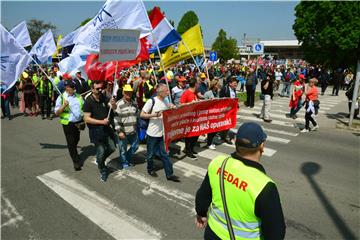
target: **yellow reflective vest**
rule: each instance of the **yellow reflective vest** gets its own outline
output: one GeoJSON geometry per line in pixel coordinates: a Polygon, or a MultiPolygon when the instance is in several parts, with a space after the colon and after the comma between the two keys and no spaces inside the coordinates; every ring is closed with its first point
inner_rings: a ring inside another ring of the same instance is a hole
{"type": "MultiPolygon", "coordinates": [[[[60,115],[59,114],[60,119],[60,123],[64,125],[68,125],[69,123],[70,113],[70,109],[68,105],[60,115]]],[[[84,101],[80,95],[76,93],[74,93],[74,94],[78,101],[80,106],[80,109],[82,112],[84,101]]],[[[62,95],[61,100],[62,105],[64,100],[64,95],[62,95]]]]}
{"type": "MultiPolygon", "coordinates": [[[[261,221],[255,214],[255,203],[256,199],[260,193],[269,182],[273,182],[266,174],[255,168],[247,166],[239,160],[230,157],[227,162],[224,172],[224,186],[227,205],[229,214],[235,237],[237,240],[250,239],[261,239],[260,229],[261,221]]],[[[220,156],[210,162],[208,169],[208,174],[212,191],[212,202],[209,209],[208,223],[213,232],[221,239],[230,239],[225,217],[220,188],[219,177],[222,163],[228,157],[220,156]]]]}

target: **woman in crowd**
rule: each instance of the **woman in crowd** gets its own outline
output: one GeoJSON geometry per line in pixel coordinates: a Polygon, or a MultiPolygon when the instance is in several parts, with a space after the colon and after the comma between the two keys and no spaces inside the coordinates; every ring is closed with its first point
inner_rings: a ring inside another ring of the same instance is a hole
{"type": "Polygon", "coordinates": [[[317,130],[319,127],[317,123],[314,118],[316,110],[316,108],[318,108],[319,101],[318,100],[318,91],[316,86],[317,80],[316,78],[311,78],[313,79],[310,79],[309,83],[305,91],[306,98],[305,107],[305,128],[300,132],[305,133],[310,131],[310,127],[309,128],[310,120],[313,125],[313,127],[311,130],[317,130]]]}
{"type": "Polygon", "coordinates": [[[303,82],[302,82],[304,79],[305,78],[303,74],[300,74],[296,81],[295,81],[289,105],[290,109],[290,118],[296,119],[297,117],[296,113],[299,111],[302,105],[302,98],[304,87],[303,82]]]}
{"type": "Polygon", "coordinates": [[[19,89],[23,90],[23,97],[24,107],[23,111],[25,116],[29,115],[27,114],[26,109],[29,109],[29,114],[31,116],[35,116],[37,115],[36,110],[36,97],[35,86],[30,78],[27,73],[23,74],[23,81],[21,81],[19,89]]]}

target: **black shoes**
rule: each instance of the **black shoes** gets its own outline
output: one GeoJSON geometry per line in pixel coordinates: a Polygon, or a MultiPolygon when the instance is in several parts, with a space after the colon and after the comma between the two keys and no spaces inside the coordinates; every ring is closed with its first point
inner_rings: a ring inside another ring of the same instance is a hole
{"type": "Polygon", "coordinates": [[[193,160],[197,160],[198,158],[192,153],[186,153],[186,156],[191,159],[193,160]]]}
{"type": "Polygon", "coordinates": [[[171,176],[167,176],[167,180],[170,181],[176,182],[180,182],[179,177],[178,177],[174,175],[169,175],[171,176]]]}
{"type": "Polygon", "coordinates": [[[231,140],[227,139],[224,139],[223,141],[228,144],[231,145],[233,144],[231,140]]]}
{"type": "Polygon", "coordinates": [[[152,171],[148,171],[148,174],[153,177],[158,177],[157,173],[153,170],[152,171]]]}

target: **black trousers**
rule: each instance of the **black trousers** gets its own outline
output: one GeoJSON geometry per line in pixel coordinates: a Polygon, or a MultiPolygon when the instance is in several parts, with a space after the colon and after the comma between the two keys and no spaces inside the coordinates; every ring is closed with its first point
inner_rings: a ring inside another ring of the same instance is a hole
{"type": "Polygon", "coordinates": [[[309,129],[310,120],[311,122],[312,123],[314,127],[318,125],[317,124],[316,122],[311,115],[313,114],[311,111],[310,112],[306,112],[305,117],[305,129],[309,129]]]}
{"type": "Polygon", "coordinates": [[[65,136],[69,153],[73,162],[75,168],[81,167],[81,161],[77,150],[77,146],[80,139],[80,130],[76,127],[74,123],[70,122],[69,123],[68,125],[63,125],[63,129],[65,136]]]}
{"type": "Polygon", "coordinates": [[[334,83],[333,90],[332,91],[332,95],[334,95],[338,96],[339,91],[340,87],[340,84],[338,83],[334,83]]]}
{"type": "Polygon", "coordinates": [[[254,106],[255,90],[254,90],[252,85],[246,85],[247,102],[247,106],[254,107],[254,106]]]}
{"type": "Polygon", "coordinates": [[[52,106],[51,98],[49,96],[45,95],[40,95],[40,107],[42,116],[44,116],[45,114],[45,109],[46,107],[46,116],[49,117],[50,117],[51,111],[51,104],[52,106]]]}
{"type": "Polygon", "coordinates": [[[322,94],[325,93],[327,87],[327,83],[325,82],[324,81],[321,85],[321,90],[322,94]]]}
{"type": "Polygon", "coordinates": [[[198,140],[199,136],[197,136],[195,137],[185,138],[185,151],[188,153],[192,153],[194,152],[194,148],[198,140]]]}

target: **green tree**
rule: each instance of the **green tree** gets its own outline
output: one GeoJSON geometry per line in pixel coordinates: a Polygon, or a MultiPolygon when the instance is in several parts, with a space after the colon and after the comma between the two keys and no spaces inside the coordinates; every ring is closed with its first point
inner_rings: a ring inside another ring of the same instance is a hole
{"type": "Polygon", "coordinates": [[[338,1],[334,2],[330,1],[301,1],[295,8],[295,15],[296,17],[293,29],[297,38],[300,42],[305,55],[305,59],[312,63],[321,64],[333,68],[354,66],[360,55],[360,3],[356,1],[346,1],[342,2],[338,1]]]}
{"type": "Polygon", "coordinates": [[[36,42],[44,33],[50,29],[52,30],[53,33],[53,35],[57,28],[57,27],[49,22],[50,23],[45,23],[44,21],[35,19],[31,19],[27,24],[30,37],[33,44],[37,43],[36,42]]]}
{"type": "Polygon", "coordinates": [[[184,14],[179,23],[177,28],[177,32],[181,35],[184,33],[189,29],[199,23],[199,21],[198,17],[194,11],[189,11],[184,14]]]}
{"type": "Polygon", "coordinates": [[[217,51],[218,55],[218,57],[225,61],[234,58],[238,58],[239,53],[238,52],[237,44],[237,40],[231,37],[227,39],[227,33],[222,29],[220,29],[220,30],[217,37],[212,45],[212,50],[217,51]]]}

